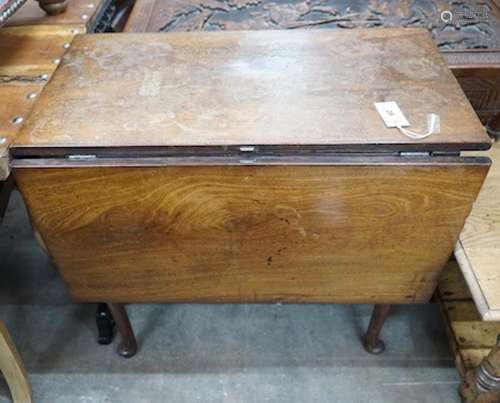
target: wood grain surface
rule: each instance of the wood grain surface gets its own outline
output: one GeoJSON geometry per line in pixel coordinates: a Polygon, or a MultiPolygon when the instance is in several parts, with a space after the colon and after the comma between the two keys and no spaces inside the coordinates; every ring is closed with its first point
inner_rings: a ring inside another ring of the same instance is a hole
{"type": "Polygon", "coordinates": [[[428,29],[447,63],[456,74],[459,82],[484,125],[500,111],[500,84],[498,80],[500,73],[500,9],[497,2],[471,0],[456,2],[441,0],[428,1],[416,0],[394,0],[355,2],[344,0],[329,0],[318,2],[290,0],[144,0],[137,0],[126,27],[125,32],[155,32],[221,30],[246,30],[327,28],[336,29],[395,27],[420,27],[428,29]],[[445,22],[441,17],[442,11],[452,16],[452,22],[445,22]]]}
{"type": "Polygon", "coordinates": [[[492,167],[472,211],[460,236],[457,258],[466,278],[477,306],[484,320],[500,321],[500,143],[495,143],[488,154],[492,160],[492,167]]]}
{"type": "Polygon", "coordinates": [[[51,25],[71,27],[73,29],[78,29],[81,33],[86,31],[94,22],[96,16],[106,2],[105,0],[69,0],[67,8],[65,12],[57,15],[48,15],[41,9],[37,1],[33,0],[28,0],[26,4],[8,21],[7,26],[20,26],[51,25]]]}
{"type": "Polygon", "coordinates": [[[57,60],[62,58],[65,51],[64,45],[71,42],[74,35],[68,27],[59,27],[36,26],[32,27],[24,27],[2,28],[0,34],[0,180],[4,180],[9,174],[7,149],[23,124],[13,122],[16,117],[26,119],[34,105],[42,90],[50,78],[57,66],[57,60]],[[34,93],[34,98],[28,95],[34,93]]]}
{"type": "Polygon", "coordinates": [[[327,165],[225,166],[181,166],[67,168],[15,168],[15,176],[34,221],[74,298],[79,301],[142,302],[274,302],[407,303],[426,302],[434,291],[439,273],[447,261],[488,168],[486,163],[471,164],[410,162],[381,165],[361,165],[348,163],[327,165]]]}
{"type": "Polygon", "coordinates": [[[330,30],[274,31],[151,34],[85,35],[77,36],[16,142],[16,147],[67,147],[188,146],[260,144],[285,145],[324,144],[332,147],[350,145],[376,145],[417,146],[434,150],[437,145],[453,148],[488,148],[490,141],[455,79],[444,63],[427,32],[420,29],[361,29],[348,32],[330,30]],[[374,107],[374,101],[397,101],[415,130],[427,130],[427,113],[438,113],[441,119],[441,133],[419,141],[411,140],[396,129],[387,129],[374,107]]]}

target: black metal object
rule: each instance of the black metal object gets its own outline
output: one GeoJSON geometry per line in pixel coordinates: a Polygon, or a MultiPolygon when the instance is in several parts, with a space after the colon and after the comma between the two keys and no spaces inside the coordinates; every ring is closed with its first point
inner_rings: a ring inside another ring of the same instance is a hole
{"type": "Polygon", "coordinates": [[[106,303],[99,303],[97,307],[96,320],[98,331],[98,343],[102,345],[107,345],[111,344],[114,338],[116,325],[114,320],[108,307],[106,303]]]}
{"type": "Polygon", "coordinates": [[[101,13],[97,17],[92,32],[97,33],[106,33],[121,32],[134,4],[134,0],[113,0],[103,7],[101,13]]]}

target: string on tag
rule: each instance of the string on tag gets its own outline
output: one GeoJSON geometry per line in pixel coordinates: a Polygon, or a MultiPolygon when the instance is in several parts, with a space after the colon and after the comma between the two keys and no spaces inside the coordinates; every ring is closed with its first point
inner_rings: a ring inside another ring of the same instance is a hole
{"type": "Polygon", "coordinates": [[[392,101],[386,102],[375,102],[374,105],[377,111],[387,127],[392,128],[396,128],[403,134],[412,139],[417,140],[424,139],[435,133],[440,133],[440,119],[439,115],[432,113],[427,115],[427,132],[423,133],[419,133],[405,128],[411,125],[410,124],[404,115],[396,102],[392,101]]]}
{"type": "Polygon", "coordinates": [[[415,132],[405,128],[400,125],[396,126],[401,133],[412,139],[420,140],[426,138],[435,133],[440,133],[440,120],[439,115],[432,113],[427,115],[427,133],[421,133],[415,132]]]}

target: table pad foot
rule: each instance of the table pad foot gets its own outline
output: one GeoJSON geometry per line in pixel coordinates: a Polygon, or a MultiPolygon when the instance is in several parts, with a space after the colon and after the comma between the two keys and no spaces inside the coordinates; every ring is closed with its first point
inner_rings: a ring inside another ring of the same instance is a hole
{"type": "Polygon", "coordinates": [[[380,333],[387,316],[392,306],[388,304],[377,304],[374,308],[370,322],[364,338],[364,347],[367,352],[373,354],[382,354],[385,350],[385,345],[383,341],[379,338],[380,333]]]}
{"type": "Polygon", "coordinates": [[[108,303],[107,305],[116,324],[117,329],[123,339],[118,349],[118,354],[125,358],[131,358],[136,354],[137,350],[137,344],[135,336],[130,322],[126,311],[123,304],[115,303],[108,303]]]}

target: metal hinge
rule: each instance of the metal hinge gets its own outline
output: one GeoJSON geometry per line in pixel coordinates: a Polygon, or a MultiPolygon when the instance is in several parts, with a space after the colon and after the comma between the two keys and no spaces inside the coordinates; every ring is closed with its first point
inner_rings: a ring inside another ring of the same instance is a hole
{"type": "Polygon", "coordinates": [[[239,149],[240,152],[249,153],[253,153],[257,151],[257,148],[254,146],[240,146],[239,149]]]}
{"type": "Polygon", "coordinates": [[[69,155],[68,154],[67,159],[72,160],[92,160],[97,158],[97,156],[95,155],[69,155]]]}
{"type": "Polygon", "coordinates": [[[430,157],[432,153],[428,152],[399,152],[400,156],[405,157],[430,157]]]}

